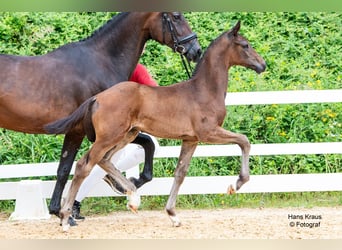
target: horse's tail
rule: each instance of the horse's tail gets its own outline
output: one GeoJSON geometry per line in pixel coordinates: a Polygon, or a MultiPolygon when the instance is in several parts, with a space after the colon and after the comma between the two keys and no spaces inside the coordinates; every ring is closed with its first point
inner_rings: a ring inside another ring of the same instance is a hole
{"type": "Polygon", "coordinates": [[[96,98],[91,98],[87,100],[76,109],[73,113],[66,117],[56,121],[48,124],[44,126],[45,131],[49,134],[65,134],[77,126],[81,125],[85,133],[89,138],[89,133],[91,137],[93,128],[91,120],[91,109],[93,105],[96,100],[96,98]]]}

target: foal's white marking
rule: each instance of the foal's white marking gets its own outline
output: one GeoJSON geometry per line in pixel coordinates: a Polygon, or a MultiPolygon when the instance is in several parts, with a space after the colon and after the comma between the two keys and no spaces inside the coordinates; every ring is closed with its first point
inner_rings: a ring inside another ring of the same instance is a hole
{"type": "Polygon", "coordinates": [[[179,218],[176,216],[169,216],[171,220],[174,227],[180,227],[181,226],[181,222],[179,218]]]}
{"type": "Polygon", "coordinates": [[[137,213],[137,211],[141,203],[141,199],[139,194],[136,192],[130,192],[132,193],[128,194],[128,199],[127,208],[131,210],[132,212],[137,213]]]}

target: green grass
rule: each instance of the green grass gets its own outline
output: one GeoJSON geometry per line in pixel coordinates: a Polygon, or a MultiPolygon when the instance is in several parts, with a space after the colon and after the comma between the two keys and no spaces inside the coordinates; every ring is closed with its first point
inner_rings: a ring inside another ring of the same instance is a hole
{"type": "MultiPolygon", "coordinates": [[[[277,193],[245,194],[225,195],[227,194],[211,195],[179,195],[177,199],[177,209],[208,209],[243,208],[272,208],[295,207],[302,207],[306,208],[319,207],[333,207],[342,206],[342,196],[341,192],[300,192],[296,193],[277,193]]],[[[127,201],[125,197],[116,198],[110,197],[105,197],[101,198],[86,198],[82,204],[82,213],[87,215],[106,214],[116,211],[123,211],[127,210],[126,205],[127,201]]],[[[143,196],[141,199],[141,205],[140,210],[163,210],[167,201],[168,196],[143,196]]]]}
{"type": "MultiPolygon", "coordinates": [[[[325,207],[337,207],[342,206],[342,192],[297,192],[295,193],[270,193],[242,194],[228,195],[224,194],[212,195],[179,195],[177,199],[177,209],[218,209],[241,208],[271,208],[298,207],[302,208],[325,207]]],[[[81,213],[87,216],[108,214],[117,211],[126,211],[127,198],[123,197],[88,197],[82,203],[81,213]]],[[[141,203],[140,210],[164,210],[168,196],[143,196],[141,199],[141,203]]],[[[14,201],[1,202],[1,212],[4,217],[8,217],[14,210],[15,205],[14,201]]]]}
{"type": "MultiPolygon", "coordinates": [[[[251,43],[258,53],[263,56],[267,64],[267,71],[260,75],[241,67],[235,67],[230,70],[230,81],[227,91],[233,92],[283,90],[305,90],[342,89],[342,81],[342,13],[312,12],[296,12],[292,13],[276,12],[189,12],[185,15],[204,49],[220,34],[234,25],[238,19],[242,21],[241,32],[251,43]]],[[[227,116],[223,127],[232,131],[246,134],[252,143],[342,142],[342,103],[324,104],[272,105],[238,106],[227,107],[227,116]]],[[[112,13],[4,13],[0,14],[0,53],[28,55],[42,54],[68,42],[75,41],[85,38],[109,19],[112,13]]],[[[268,194],[241,194],[230,197],[215,195],[204,195],[180,196],[177,207],[235,207],[281,206],[318,206],[322,205],[333,206],[341,205],[341,192],[320,192],[314,193],[268,194]]],[[[0,129],[0,164],[58,161],[63,136],[30,135],[0,129]]],[[[293,155],[289,156],[251,156],[251,174],[337,173],[342,171],[342,155],[293,155]]],[[[140,61],[147,66],[150,72],[161,85],[168,85],[188,78],[182,66],[180,58],[168,48],[150,40],[140,61]]],[[[207,158],[193,158],[188,175],[238,175],[240,163],[239,157],[209,157],[207,158]]],[[[125,209],[125,198],[89,198],[84,202],[86,211],[90,213],[103,213],[116,209],[125,209]]],[[[154,176],[172,176],[177,159],[171,159],[155,159],[154,176]]],[[[163,209],[166,196],[143,198],[143,209],[163,209]]],[[[0,211],[13,209],[13,202],[0,202],[0,211]]],[[[159,139],[160,145],[179,145],[179,141],[159,139]]],[[[89,148],[90,142],[84,141],[78,158],[89,148]]]]}

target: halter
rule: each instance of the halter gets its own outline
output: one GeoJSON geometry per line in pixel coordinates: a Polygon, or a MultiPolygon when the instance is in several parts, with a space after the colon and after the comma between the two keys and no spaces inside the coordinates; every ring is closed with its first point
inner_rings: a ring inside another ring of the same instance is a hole
{"type": "Polygon", "coordinates": [[[191,77],[189,69],[189,67],[192,72],[192,69],[189,60],[187,60],[187,65],[184,58],[184,56],[192,47],[193,45],[188,48],[190,49],[186,50],[186,48],[182,45],[187,43],[192,40],[197,38],[197,34],[195,33],[191,33],[191,34],[180,39],[179,40],[176,34],[176,29],[173,23],[169,17],[167,13],[163,12],[165,13],[162,13],[163,31],[163,43],[165,43],[165,33],[166,27],[170,33],[171,36],[173,41],[173,49],[174,51],[179,53],[184,67],[186,71],[189,78],[191,77]]]}

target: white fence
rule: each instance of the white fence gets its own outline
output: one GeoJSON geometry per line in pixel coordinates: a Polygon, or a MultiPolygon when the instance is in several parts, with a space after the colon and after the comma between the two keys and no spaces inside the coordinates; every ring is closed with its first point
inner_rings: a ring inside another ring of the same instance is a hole
{"type": "MultiPolygon", "coordinates": [[[[281,192],[327,191],[342,191],[342,173],[327,174],[261,175],[252,175],[249,182],[244,185],[238,193],[281,192]]],[[[280,91],[258,92],[234,93],[227,93],[226,105],[247,105],[270,104],[315,103],[327,103],[342,102],[342,90],[321,90],[317,91],[280,91]]],[[[1,179],[8,178],[39,177],[56,175],[58,163],[44,163],[38,164],[4,165],[0,167],[0,200],[15,199],[18,181],[1,181],[1,179]]],[[[251,155],[282,155],[305,154],[342,154],[342,142],[329,142],[325,143],[291,143],[269,144],[253,144],[251,150],[251,155]]],[[[208,176],[204,177],[186,177],[179,194],[214,194],[225,193],[230,184],[235,184],[238,176],[208,176]]],[[[204,145],[198,147],[193,157],[204,157],[235,156],[241,155],[240,147],[234,145],[204,145]]],[[[174,178],[156,178],[139,189],[140,195],[168,195],[174,178]]],[[[102,182],[95,186],[88,195],[93,197],[100,196],[116,196],[117,194],[112,191],[106,183],[102,182]]],[[[180,146],[166,146],[161,148],[155,156],[156,158],[179,157],[180,146]]],[[[51,198],[52,192],[56,181],[42,181],[43,198],[51,198]]],[[[66,191],[70,185],[70,181],[68,181],[66,191]]]]}

